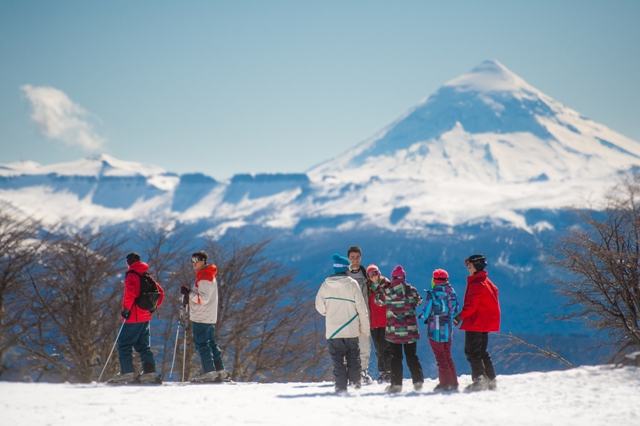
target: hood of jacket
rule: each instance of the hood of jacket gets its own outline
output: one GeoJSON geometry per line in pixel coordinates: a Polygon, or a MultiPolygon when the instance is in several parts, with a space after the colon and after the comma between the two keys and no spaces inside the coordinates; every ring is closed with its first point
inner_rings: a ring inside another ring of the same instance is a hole
{"type": "Polygon", "coordinates": [[[196,282],[203,280],[209,281],[213,281],[217,273],[217,267],[213,264],[207,264],[206,266],[196,271],[196,282]]]}
{"type": "Polygon", "coordinates": [[[149,266],[145,262],[139,261],[138,261],[129,265],[129,270],[133,270],[139,274],[143,274],[149,270],[149,266]]]}

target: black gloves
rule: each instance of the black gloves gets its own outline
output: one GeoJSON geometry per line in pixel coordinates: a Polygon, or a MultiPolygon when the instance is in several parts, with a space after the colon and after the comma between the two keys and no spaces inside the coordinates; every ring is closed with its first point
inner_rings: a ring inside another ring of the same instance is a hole
{"type": "Polygon", "coordinates": [[[190,291],[189,287],[183,285],[182,287],[181,285],[180,293],[183,295],[188,296],[190,292],[190,291]]]}
{"type": "Polygon", "coordinates": [[[457,315],[457,316],[453,318],[453,322],[454,326],[458,326],[458,325],[461,321],[461,319],[459,315],[457,315]]]}
{"type": "Polygon", "coordinates": [[[121,313],[121,316],[125,319],[129,319],[131,312],[131,310],[126,308],[124,308],[121,313]]]}

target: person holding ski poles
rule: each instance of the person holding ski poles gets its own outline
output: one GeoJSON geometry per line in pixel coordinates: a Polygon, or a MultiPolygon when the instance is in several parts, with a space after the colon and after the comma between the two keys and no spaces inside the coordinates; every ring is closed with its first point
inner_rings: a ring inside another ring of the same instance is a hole
{"type": "MultiPolygon", "coordinates": [[[[150,322],[152,318],[151,312],[140,308],[136,302],[140,295],[141,279],[144,274],[148,273],[149,267],[147,263],[142,262],[139,253],[131,252],[126,257],[128,270],[125,276],[123,301],[121,314],[123,323],[117,342],[120,370],[119,374],[108,381],[109,384],[116,384],[139,383],[145,384],[152,383],[160,383],[160,379],[156,372],[156,366],[150,343],[150,322]],[[142,364],[142,373],[136,377],[133,361],[132,350],[138,351],[142,364]]],[[[156,283],[157,288],[160,293],[157,303],[157,307],[161,306],[164,296],[164,292],[161,286],[156,283]]]]}
{"type": "Polygon", "coordinates": [[[199,251],[192,254],[191,262],[196,275],[194,286],[190,288],[186,286],[181,286],[181,294],[188,296],[189,318],[192,323],[193,335],[195,347],[199,354],[203,372],[191,378],[191,382],[221,382],[229,380],[229,373],[225,370],[221,351],[217,343],[215,329],[218,311],[218,287],[216,279],[217,269],[216,265],[207,263],[209,257],[205,251],[199,251]]]}

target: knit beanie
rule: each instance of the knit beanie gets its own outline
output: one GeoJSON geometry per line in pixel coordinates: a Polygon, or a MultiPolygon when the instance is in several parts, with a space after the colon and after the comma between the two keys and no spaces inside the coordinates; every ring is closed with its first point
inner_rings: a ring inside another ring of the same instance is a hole
{"type": "Polygon", "coordinates": [[[141,261],[141,258],[139,254],[135,252],[130,252],[132,253],[127,254],[126,259],[127,264],[130,265],[136,262],[141,261]]]}
{"type": "Polygon", "coordinates": [[[394,284],[401,283],[405,283],[406,275],[405,271],[401,265],[397,265],[393,271],[391,275],[392,277],[392,283],[394,284]]]}
{"type": "Polygon", "coordinates": [[[331,259],[333,264],[333,268],[334,274],[338,274],[347,272],[347,271],[350,266],[350,261],[345,257],[335,253],[331,256],[331,259]]]}

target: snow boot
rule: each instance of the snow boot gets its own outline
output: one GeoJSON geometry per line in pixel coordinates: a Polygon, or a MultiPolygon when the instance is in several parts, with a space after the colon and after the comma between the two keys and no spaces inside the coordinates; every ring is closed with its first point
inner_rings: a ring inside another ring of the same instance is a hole
{"type": "Polygon", "coordinates": [[[497,388],[497,383],[495,377],[494,379],[490,379],[488,382],[488,389],[491,390],[496,390],[497,388]]]}
{"type": "Polygon", "coordinates": [[[413,386],[415,391],[419,391],[422,390],[423,386],[423,382],[416,382],[412,384],[414,385],[413,386]]]}
{"type": "Polygon", "coordinates": [[[106,382],[109,384],[123,384],[134,383],[136,378],[135,377],[135,373],[131,372],[133,373],[120,373],[106,382]]]}
{"type": "Polygon", "coordinates": [[[362,378],[361,382],[364,384],[369,384],[373,383],[373,379],[365,372],[367,371],[362,371],[361,374],[362,378]]]}
{"type": "Polygon", "coordinates": [[[387,386],[385,390],[386,392],[391,393],[400,393],[402,390],[402,385],[396,385],[390,384],[392,385],[387,386]]]}
{"type": "Polygon", "coordinates": [[[204,372],[195,376],[191,378],[191,382],[196,382],[200,383],[209,382],[214,382],[221,381],[219,375],[217,371],[213,371],[209,372],[204,372]]]}
{"type": "Polygon", "coordinates": [[[457,392],[458,388],[458,386],[454,385],[444,385],[438,384],[433,390],[433,392],[457,392]]]}
{"type": "Polygon", "coordinates": [[[470,392],[486,390],[489,388],[489,382],[487,378],[483,376],[482,376],[475,378],[472,383],[465,388],[465,392],[470,392]]]}
{"type": "Polygon", "coordinates": [[[136,383],[145,384],[160,384],[163,382],[162,381],[156,372],[152,372],[146,373],[142,372],[138,377],[137,376],[136,383]]]}

